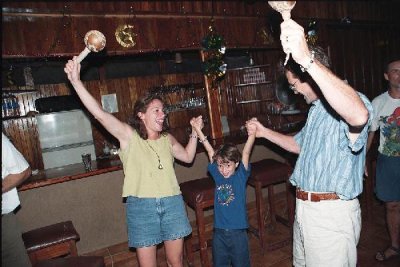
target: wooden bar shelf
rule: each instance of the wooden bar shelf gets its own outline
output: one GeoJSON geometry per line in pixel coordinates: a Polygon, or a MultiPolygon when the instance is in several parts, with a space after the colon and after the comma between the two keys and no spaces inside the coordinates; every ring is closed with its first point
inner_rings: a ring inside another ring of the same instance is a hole
{"type": "Polygon", "coordinates": [[[243,84],[239,84],[233,85],[236,87],[241,87],[252,86],[256,86],[263,85],[272,84],[272,81],[267,81],[263,82],[255,82],[243,84]]]}
{"type": "Polygon", "coordinates": [[[268,102],[273,100],[273,98],[268,98],[270,99],[257,99],[251,100],[237,101],[236,104],[248,104],[253,103],[268,102]]]}

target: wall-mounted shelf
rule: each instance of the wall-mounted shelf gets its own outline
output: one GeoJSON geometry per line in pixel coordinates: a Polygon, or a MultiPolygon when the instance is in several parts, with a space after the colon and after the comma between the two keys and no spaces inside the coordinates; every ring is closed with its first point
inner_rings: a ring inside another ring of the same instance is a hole
{"type": "Polygon", "coordinates": [[[268,98],[270,99],[255,99],[251,100],[237,101],[236,104],[249,104],[253,103],[268,102],[273,100],[273,98],[268,98]]]}
{"type": "Polygon", "coordinates": [[[178,112],[191,110],[200,109],[204,109],[206,107],[204,103],[203,105],[191,107],[180,108],[169,111],[167,111],[167,114],[170,114],[174,112],[178,112]]]}
{"type": "Polygon", "coordinates": [[[225,87],[227,91],[226,95],[231,104],[227,108],[228,116],[231,118],[245,118],[267,113],[267,107],[269,102],[275,102],[275,75],[269,64],[264,64],[232,69],[227,71],[228,84],[225,87]]]}
{"type": "Polygon", "coordinates": [[[265,85],[272,84],[272,81],[266,81],[264,82],[255,82],[243,84],[237,84],[233,86],[238,87],[254,86],[265,85]]]}
{"type": "MultiPolygon", "coordinates": [[[[202,115],[204,121],[207,117],[207,102],[204,85],[203,83],[187,82],[189,83],[154,86],[148,90],[151,94],[161,96],[166,100],[164,107],[164,112],[168,115],[166,123],[171,133],[175,136],[186,138],[187,132],[181,130],[182,128],[186,129],[190,124],[190,120],[192,117],[202,115]]],[[[181,143],[185,140],[181,138],[181,143]]]]}

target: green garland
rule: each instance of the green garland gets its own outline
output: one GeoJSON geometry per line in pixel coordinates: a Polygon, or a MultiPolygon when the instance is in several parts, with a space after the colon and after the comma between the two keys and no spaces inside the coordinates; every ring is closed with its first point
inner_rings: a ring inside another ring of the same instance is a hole
{"type": "Polygon", "coordinates": [[[225,51],[224,39],[221,35],[217,34],[213,25],[208,26],[209,32],[202,40],[201,43],[203,50],[209,53],[209,57],[203,64],[203,68],[204,74],[211,78],[214,82],[215,81],[219,80],[224,77],[228,65],[224,63],[223,58],[225,51]]]}
{"type": "Polygon", "coordinates": [[[318,24],[317,20],[313,19],[311,20],[310,20],[308,25],[307,28],[306,39],[308,44],[311,45],[315,46],[318,39],[318,24]]]}

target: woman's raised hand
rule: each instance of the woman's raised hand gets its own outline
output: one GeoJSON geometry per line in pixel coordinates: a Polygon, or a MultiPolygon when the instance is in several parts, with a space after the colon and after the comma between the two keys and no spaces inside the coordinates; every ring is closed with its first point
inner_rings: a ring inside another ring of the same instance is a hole
{"type": "Polygon", "coordinates": [[[200,130],[202,130],[204,126],[204,123],[201,115],[197,117],[193,117],[190,121],[191,126],[195,129],[200,130]]]}
{"type": "Polygon", "coordinates": [[[64,71],[67,75],[68,78],[72,84],[80,81],[80,73],[81,65],[76,60],[77,57],[75,55],[72,60],[68,60],[68,61],[65,66],[64,71]]]}

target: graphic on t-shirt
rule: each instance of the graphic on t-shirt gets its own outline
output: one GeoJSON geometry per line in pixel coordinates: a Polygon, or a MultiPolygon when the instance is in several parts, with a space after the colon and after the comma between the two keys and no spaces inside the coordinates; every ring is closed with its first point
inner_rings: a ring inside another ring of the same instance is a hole
{"type": "Polygon", "coordinates": [[[385,141],[383,147],[382,154],[389,156],[400,156],[400,106],[394,110],[394,112],[389,116],[381,116],[380,119],[384,126],[382,128],[382,133],[385,138],[385,141]]]}
{"type": "Polygon", "coordinates": [[[227,184],[223,184],[219,186],[218,186],[216,190],[218,202],[219,204],[228,206],[234,199],[235,198],[232,185],[227,184]]]}

